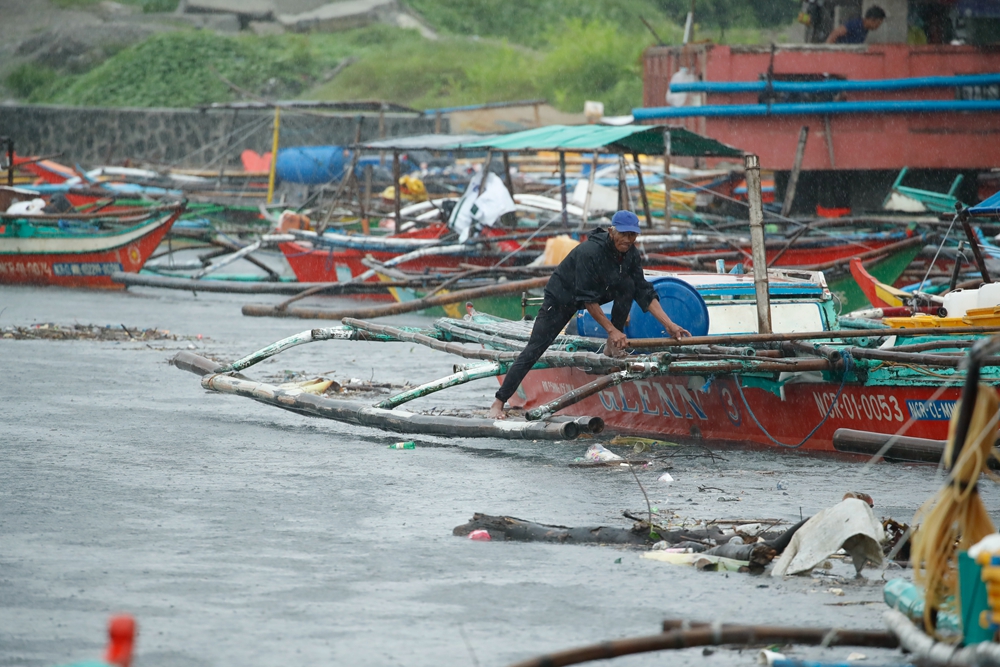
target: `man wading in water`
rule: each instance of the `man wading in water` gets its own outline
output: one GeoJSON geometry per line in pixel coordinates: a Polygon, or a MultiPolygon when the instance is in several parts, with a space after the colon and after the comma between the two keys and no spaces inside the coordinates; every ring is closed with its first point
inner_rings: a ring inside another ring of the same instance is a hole
{"type": "Polygon", "coordinates": [[[612,217],[612,226],[606,231],[600,227],[591,233],[587,241],[573,249],[554,271],[544,291],[544,299],[526,346],[508,371],[489,413],[491,419],[504,419],[504,405],[517,389],[525,376],[578,310],[585,309],[609,333],[605,353],[611,356],[623,356],[629,340],[621,330],[625,326],[633,300],[646,312],[650,312],[664,327],[667,333],[674,338],[690,336],[688,331],[672,322],[660,305],[654,287],[645,279],[642,269],[640,252],[633,246],[640,231],[637,217],[631,211],[619,211],[612,217]],[[601,304],[614,301],[610,322],[601,309],[601,304]]]}

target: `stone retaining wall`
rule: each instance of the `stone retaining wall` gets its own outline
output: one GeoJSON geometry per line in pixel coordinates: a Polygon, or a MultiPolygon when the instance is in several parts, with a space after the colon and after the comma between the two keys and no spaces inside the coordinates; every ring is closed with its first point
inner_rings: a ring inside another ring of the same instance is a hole
{"type": "MultiPolygon", "coordinates": [[[[240,153],[247,148],[262,153],[272,149],[273,112],[269,110],[216,110],[101,108],[30,105],[0,105],[0,136],[12,137],[18,154],[43,155],[61,153],[60,162],[88,167],[131,162],[193,168],[238,167],[240,153]]],[[[282,112],[281,146],[320,145],[344,145],[354,142],[360,118],[362,140],[430,133],[434,132],[434,119],[387,113],[381,122],[377,113],[358,116],[324,116],[287,110],[282,112]]],[[[441,131],[448,131],[446,122],[441,131]]]]}

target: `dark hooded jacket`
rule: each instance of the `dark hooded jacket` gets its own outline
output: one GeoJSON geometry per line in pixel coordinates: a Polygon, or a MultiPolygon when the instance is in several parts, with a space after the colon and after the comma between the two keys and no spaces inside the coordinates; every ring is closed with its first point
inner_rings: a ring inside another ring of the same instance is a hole
{"type": "Polygon", "coordinates": [[[645,313],[653,300],[658,298],[654,288],[644,277],[640,252],[634,245],[623,255],[618,251],[605,228],[596,228],[589,236],[587,241],[573,249],[554,271],[545,289],[546,297],[558,304],[573,304],[578,309],[583,308],[585,303],[604,303],[627,300],[629,308],[633,299],[645,313]]]}

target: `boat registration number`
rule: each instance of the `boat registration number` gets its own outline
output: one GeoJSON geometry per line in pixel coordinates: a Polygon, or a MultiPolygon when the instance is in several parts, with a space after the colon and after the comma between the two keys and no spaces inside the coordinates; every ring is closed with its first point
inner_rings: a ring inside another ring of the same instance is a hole
{"type": "Polygon", "coordinates": [[[821,417],[826,416],[829,411],[832,418],[877,421],[904,421],[904,415],[898,400],[895,396],[887,396],[882,394],[872,395],[863,394],[859,396],[844,393],[836,401],[836,392],[812,392],[821,417]]]}
{"type": "Polygon", "coordinates": [[[83,262],[81,263],[53,263],[53,273],[57,276],[106,276],[116,272],[122,272],[122,264],[114,262],[83,262]]]}

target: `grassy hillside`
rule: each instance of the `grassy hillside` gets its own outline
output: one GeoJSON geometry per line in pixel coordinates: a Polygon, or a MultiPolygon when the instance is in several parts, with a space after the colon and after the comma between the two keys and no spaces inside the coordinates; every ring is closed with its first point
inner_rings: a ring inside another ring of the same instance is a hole
{"type": "MultiPolygon", "coordinates": [[[[380,25],[338,33],[258,37],[251,35],[227,37],[201,31],[185,30],[157,35],[117,53],[84,74],[56,71],[30,62],[16,69],[5,80],[6,87],[20,98],[36,102],[107,106],[188,106],[244,98],[239,89],[270,99],[298,97],[312,99],[382,99],[421,108],[543,97],[565,111],[580,112],[586,99],[603,101],[608,114],[625,113],[642,102],[641,53],[656,41],[641,20],[646,19],[665,42],[679,43],[682,29],[670,19],[685,15],[687,0],[406,0],[441,36],[429,41],[413,31],[380,25]],[[355,61],[330,81],[325,75],[348,56],[355,61]]],[[[699,18],[716,22],[699,26],[697,36],[735,43],[760,41],[760,27],[794,12],[796,0],[746,3],[738,0],[698,0],[699,18]]],[[[154,6],[160,0],[129,0],[134,4],[154,6]]],[[[86,5],[92,0],[57,0],[65,4],[86,5]]]]}

